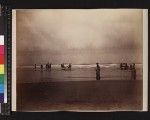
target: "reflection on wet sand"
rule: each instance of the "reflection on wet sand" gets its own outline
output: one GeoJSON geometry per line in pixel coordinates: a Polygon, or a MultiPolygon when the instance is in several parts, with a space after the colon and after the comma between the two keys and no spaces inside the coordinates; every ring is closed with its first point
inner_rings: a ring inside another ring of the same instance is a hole
{"type": "Polygon", "coordinates": [[[49,111],[58,110],[62,111],[69,110],[82,110],[86,111],[95,110],[99,111],[108,110],[142,110],[142,78],[141,74],[142,68],[137,66],[137,80],[132,80],[131,70],[121,70],[118,65],[112,65],[102,66],[97,64],[97,67],[93,67],[81,66],[76,68],[72,66],[71,70],[67,71],[56,68],[52,68],[51,72],[44,69],[42,73],[39,68],[35,71],[29,68],[19,68],[17,72],[17,78],[18,82],[17,87],[17,111],[49,111]],[[97,77],[97,74],[101,75],[100,80],[96,81],[97,77]],[[95,72],[96,68],[100,74],[95,72]]]}

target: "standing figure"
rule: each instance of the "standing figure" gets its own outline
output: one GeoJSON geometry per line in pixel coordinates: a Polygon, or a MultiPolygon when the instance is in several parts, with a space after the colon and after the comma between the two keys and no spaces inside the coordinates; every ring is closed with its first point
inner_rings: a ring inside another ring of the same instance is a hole
{"type": "Polygon", "coordinates": [[[68,65],[68,69],[72,70],[71,69],[71,63],[68,65]]]}
{"type": "Polygon", "coordinates": [[[131,78],[132,80],[136,80],[136,69],[134,68],[132,68],[131,73],[131,78]]]}
{"type": "Polygon", "coordinates": [[[41,63],[41,71],[43,71],[43,65],[41,63]]]}
{"type": "Polygon", "coordinates": [[[132,70],[133,66],[131,63],[129,66],[130,70],[132,70]]]}
{"type": "Polygon", "coordinates": [[[99,63],[96,63],[97,66],[96,66],[99,71],[100,69],[99,63]]]}
{"type": "Polygon", "coordinates": [[[125,64],[125,70],[129,69],[128,68],[128,64],[126,62],[125,64]]]}
{"type": "Polygon", "coordinates": [[[135,68],[135,63],[134,64],[133,62],[132,67],[135,68]]]}
{"type": "Polygon", "coordinates": [[[122,63],[120,63],[120,68],[122,71],[122,63]]]}
{"type": "Polygon", "coordinates": [[[36,63],[34,66],[35,72],[36,70],[36,63]]]}
{"type": "Polygon", "coordinates": [[[100,67],[98,63],[96,63],[97,67],[96,68],[96,80],[100,80],[100,67]]]}
{"type": "Polygon", "coordinates": [[[62,70],[66,69],[65,68],[64,63],[62,64],[61,65],[62,70]]]}
{"type": "Polygon", "coordinates": [[[46,68],[46,72],[48,69],[48,64],[46,64],[46,67],[45,65],[46,68]]]}
{"type": "Polygon", "coordinates": [[[48,70],[51,71],[51,64],[52,63],[48,64],[48,70]]]}

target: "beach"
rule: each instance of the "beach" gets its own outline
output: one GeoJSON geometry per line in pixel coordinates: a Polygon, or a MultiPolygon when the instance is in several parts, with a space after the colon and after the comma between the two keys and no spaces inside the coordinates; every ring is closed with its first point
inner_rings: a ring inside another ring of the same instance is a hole
{"type": "Polygon", "coordinates": [[[108,67],[104,66],[101,70],[101,80],[96,80],[95,75],[95,67],[87,67],[87,64],[86,67],[74,68],[70,71],[63,71],[60,69],[52,69],[51,72],[47,71],[40,72],[40,70],[35,71],[32,69],[26,68],[18,69],[17,74],[17,111],[115,111],[122,110],[120,111],[133,110],[142,110],[143,86],[143,82],[141,74],[142,69],[137,68],[137,80],[130,80],[131,76],[130,71],[122,71],[118,69],[117,65],[109,65],[108,67]]]}
{"type": "Polygon", "coordinates": [[[17,89],[17,111],[24,111],[28,112],[33,111],[41,112],[58,111],[138,111],[142,111],[144,98],[143,97],[143,92],[146,88],[143,91],[143,83],[146,84],[146,77],[145,68],[143,69],[146,65],[144,50],[146,51],[145,43],[145,39],[143,39],[143,10],[111,9],[74,10],[70,9],[63,10],[16,10],[14,18],[16,22],[16,28],[15,32],[17,33],[13,43],[16,43],[14,53],[13,66],[16,71],[12,74],[14,86],[16,85],[17,89]]]}

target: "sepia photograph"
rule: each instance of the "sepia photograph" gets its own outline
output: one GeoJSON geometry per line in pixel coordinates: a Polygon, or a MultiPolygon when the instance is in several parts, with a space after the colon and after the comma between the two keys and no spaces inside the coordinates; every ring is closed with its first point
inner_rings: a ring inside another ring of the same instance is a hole
{"type": "Polygon", "coordinates": [[[13,31],[15,47],[14,54],[16,56],[16,60],[13,68],[17,71],[13,73],[15,81],[13,82],[16,86],[16,107],[17,112],[18,111],[48,112],[53,111],[101,111],[143,111],[145,103],[146,97],[143,86],[147,85],[146,80],[148,78],[143,79],[144,69],[144,56],[143,51],[144,47],[144,34],[143,30],[144,26],[143,9],[19,9],[17,10],[13,10],[13,31]]]}

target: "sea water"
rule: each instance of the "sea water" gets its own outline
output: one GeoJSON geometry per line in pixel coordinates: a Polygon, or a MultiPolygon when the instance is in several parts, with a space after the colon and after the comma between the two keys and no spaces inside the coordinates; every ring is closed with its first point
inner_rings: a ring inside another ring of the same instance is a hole
{"type": "MultiPolygon", "coordinates": [[[[51,71],[46,71],[45,67],[45,65],[43,70],[40,69],[40,66],[37,66],[36,70],[34,69],[34,65],[32,66],[17,66],[17,83],[24,83],[49,82],[53,82],[72,81],[96,81],[96,64],[83,64],[81,65],[72,65],[72,69],[70,70],[62,70],[60,65],[52,65],[51,67],[51,71]]],[[[101,80],[131,80],[131,70],[121,70],[120,68],[120,64],[99,64],[101,68],[100,73],[101,80]]],[[[143,65],[141,64],[136,64],[136,80],[142,80],[143,70],[143,65]]]]}

